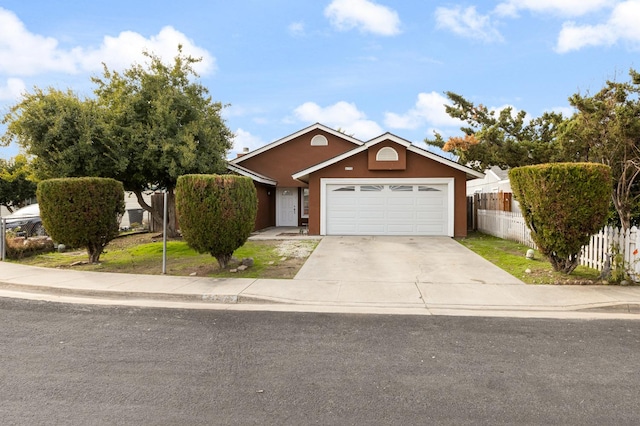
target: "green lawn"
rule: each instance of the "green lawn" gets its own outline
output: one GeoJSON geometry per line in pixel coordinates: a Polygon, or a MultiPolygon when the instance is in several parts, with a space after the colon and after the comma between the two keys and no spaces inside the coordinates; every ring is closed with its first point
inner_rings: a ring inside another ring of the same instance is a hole
{"type": "MultiPolygon", "coordinates": [[[[220,270],[216,259],[208,254],[199,254],[190,248],[183,240],[167,241],[167,273],[171,275],[188,275],[195,274],[199,276],[249,278],[293,278],[306,259],[282,253],[282,243],[278,241],[248,241],[233,253],[234,258],[240,260],[244,258],[253,258],[255,264],[245,271],[231,272],[237,263],[224,270],[220,270]]],[[[99,264],[83,264],[88,258],[86,251],[82,250],[62,253],[53,252],[22,259],[18,263],[38,266],[60,268],[71,268],[79,270],[144,274],[162,274],[162,264],[163,242],[148,234],[124,236],[111,241],[101,256],[99,264]]],[[[295,244],[305,246],[311,253],[319,241],[313,240],[301,240],[295,244]]]]}
{"type": "Polygon", "coordinates": [[[534,260],[526,259],[525,255],[529,247],[515,242],[502,239],[477,232],[472,232],[465,238],[456,239],[457,241],[512,275],[529,284],[575,284],[579,285],[592,284],[601,284],[598,278],[600,274],[598,270],[580,266],[571,274],[567,275],[555,272],[551,266],[550,262],[536,251],[534,260]],[[525,272],[528,268],[530,273],[525,272]]]}

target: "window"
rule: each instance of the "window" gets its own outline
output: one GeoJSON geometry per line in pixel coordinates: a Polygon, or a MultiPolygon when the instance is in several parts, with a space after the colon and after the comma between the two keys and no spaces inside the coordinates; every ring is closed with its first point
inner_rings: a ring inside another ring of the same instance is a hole
{"type": "Polygon", "coordinates": [[[332,190],[335,192],[342,192],[351,191],[355,191],[355,186],[351,185],[352,186],[342,186],[332,190]]]}
{"type": "Polygon", "coordinates": [[[302,195],[302,213],[301,217],[304,218],[308,218],[309,216],[309,189],[307,188],[303,188],[302,195]]]}
{"type": "Polygon", "coordinates": [[[397,151],[394,149],[390,147],[383,147],[377,152],[376,157],[376,161],[398,161],[399,157],[397,151]]]}
{"type": "Polygon", "coordinates": [[[360,187],[360,191],[363,192],[379,192],[383,190],[383,185],[363,185],[361,186],[360,187]]]}
{"type": "Polygon", "coordinates": [[[391,191],[398,192],[412,192],[413,190],[413,186],[411,185],[390,185],[389,187],[391,191]]]}
{"type": "Polygon", "coordinates": [[[328,141],[326,137],[322,135],[315,135],[311,140],[311,146],[326,146],[328,145],[328,141]]]}
{"type": "Polygon", "coordinates": [[[419,187],[418,185],[418,191],[431,191],[440,192],[440,190],[435,188],[420,185],[419,187]]]}

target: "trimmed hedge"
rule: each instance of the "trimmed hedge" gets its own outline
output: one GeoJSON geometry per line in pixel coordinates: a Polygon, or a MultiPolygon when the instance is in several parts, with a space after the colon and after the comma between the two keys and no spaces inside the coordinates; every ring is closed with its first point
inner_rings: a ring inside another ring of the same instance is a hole
{"type": "Polygon", "coordinates": [[[36,193],[40,208],[41,219],[46,230],[53,240],[68,246],[87,248],[90,263],[97,263],[101,254],[108,243],[119,234],[119,223],[125,209],[124,200],[124,191],[122,183],[113,179],[92,177],[68,178],[46,180],[39,183],[36,193]]]}
{"type": "Polygon", "coordinates": [[[190,247],[200,253],[209,253],[216,258],[221,268],[225,268],[230,260],[234,251],[245,243],[254,227],[258,204],[255,186],[250,178],[232,175],[199,175],[193,174],[178,177],[175,193],[177,213],[181,231],[184,239],[190,247]]]}
{"type": "Polygon", "coordinates": [[[523,216],[531,232],[532,238],[542,253],[549,258],[554,270],[569,274],[577,267],[579,254],[582,246],[588,243],[591,236],[599,231],[605,224],[609,208],[612,184],[610,167],[602,164],[590,163],[553,163],[513,168],[509,172],[512,190],[520,205],[523,216]]]}

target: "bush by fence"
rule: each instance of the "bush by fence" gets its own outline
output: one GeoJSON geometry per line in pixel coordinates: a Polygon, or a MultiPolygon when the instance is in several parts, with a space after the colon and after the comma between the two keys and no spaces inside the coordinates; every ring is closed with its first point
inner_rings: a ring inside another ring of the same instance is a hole
{"type": "MultiPolygon", "coordinates": [[[[605,267],[608,258],[619,256],[629,268],[629,272],[636,277],[640,276],[640,230],[635,226],[625,231],[612,227],[606,227],[591,237],[589,243],[583,246],[579,259],[580,264],[602,271],[605,267]]],[[[490,210],[477,210],[477,230],[481,232],[501,238],[518,242],[529,247],[537,248],[531,237],[521,213],[505,212],[490,210]]]]}

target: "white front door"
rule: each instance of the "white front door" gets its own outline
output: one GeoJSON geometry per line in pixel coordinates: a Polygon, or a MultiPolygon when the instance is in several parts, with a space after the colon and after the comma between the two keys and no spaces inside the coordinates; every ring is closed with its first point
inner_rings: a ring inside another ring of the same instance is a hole
{"type": "Polygon", "coordinates": [[[276,226],[298,226],[298,188],[276,188],[276,226]]]}

